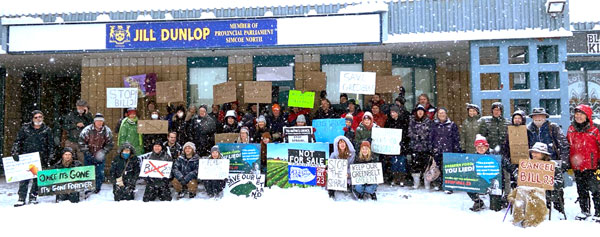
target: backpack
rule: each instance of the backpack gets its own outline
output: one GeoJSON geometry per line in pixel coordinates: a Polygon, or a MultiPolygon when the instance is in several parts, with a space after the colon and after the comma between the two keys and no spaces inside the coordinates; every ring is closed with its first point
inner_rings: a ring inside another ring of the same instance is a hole
{"type": "Polygon", "coordinates": [[[441,173],[439,168],[435,160],[433,159],[431,159],[431,163],[427,168],[424,173],[424,178],[427,182],[431,182],[435,180],[439,177],[441,173]]]}

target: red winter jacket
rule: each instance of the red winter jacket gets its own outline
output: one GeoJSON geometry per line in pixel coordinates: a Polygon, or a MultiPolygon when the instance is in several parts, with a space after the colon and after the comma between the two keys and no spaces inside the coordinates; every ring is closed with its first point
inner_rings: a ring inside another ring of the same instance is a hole
{"type": "Polygon", "coordinates": [[[600,130],[593,124],[592,117],[592,108],[586,105],[578,105],[575,110],[581,110],[586,114],[590,124],[585,131],[579,131],[572,125],[568,128],[567,135],[567,139],[570,145],[570,160],[572,169],[581,171],[591,169],[597,169],[600,156],[600,151],[599,147],[600,141],[600,130]]]}

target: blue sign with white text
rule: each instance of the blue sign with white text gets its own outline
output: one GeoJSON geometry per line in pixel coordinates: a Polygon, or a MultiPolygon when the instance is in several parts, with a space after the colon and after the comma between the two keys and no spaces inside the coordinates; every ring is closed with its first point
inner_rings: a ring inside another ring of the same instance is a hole
{"type": "Polygon", "coordinates": [[[203,21],[158,22],[130,23],[115,23],[106,25],[106,49],[147,49],[192,48],[219,48],[242,47],[253,47],[275,45],[277,44],[277,21],[274,19],[254,19],[250,20],[203,21]]]}
{"type": "Polygon", "coordinates": [[[345,119],[340,117],[339,119],[316,119],[312,121],[312,126],[316,129],[315,136],[316,142],[333,143],[336,137],[344,135],[345,119]]]}
{"type": "Polygon", "coordinates": [[[288,182],[291,184],[301,184],[315,186],[317,185],[317,167],[313,167],[297,166],[289,165],[291,166],[288,166],[289,177],[288,182]]]}

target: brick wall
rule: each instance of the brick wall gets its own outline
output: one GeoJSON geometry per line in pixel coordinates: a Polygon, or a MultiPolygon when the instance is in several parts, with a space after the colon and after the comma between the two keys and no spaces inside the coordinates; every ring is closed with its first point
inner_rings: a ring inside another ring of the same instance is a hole
{"type": "Polygon", "coordinates": [[[448,109],[449,118],[458,125],[462,124],[462,121],[467,118],[466,103],[471,101],[469,66],[465,63],[454,62],[438,61],[436,67],[437,97],[438,107],[444,107],[448,109]]]}
{"type": "MultiPolygon", "coordinates": [[[[376,52],[365,52],[363,55],[363,72],[375,72],[377,76],[392,76],[392,53],[376,52]]],[[[382,93],[381,96],[386,103],[390,103],[394,102],[394,98],[392,93],[382,93]]],[[[372,96],[364,95],[365,106],[370,101],[372,96]]]]}

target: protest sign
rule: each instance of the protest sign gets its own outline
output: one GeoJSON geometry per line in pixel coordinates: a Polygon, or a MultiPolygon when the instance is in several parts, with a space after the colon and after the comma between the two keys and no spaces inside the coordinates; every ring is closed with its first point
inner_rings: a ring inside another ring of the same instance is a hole
{"type": "Polygon", "coordinates": [[[156,86],[157,77],[156,73],[150,73],[148,74],[144,74],[131,76],[127,76],[123,78],[124,86],[128,88],[136,88],[138,93],[138,97],[143,98],[147,96],[152,96],[156,95],[156,86]]]}
{"type": "Polygon", "coordinates": [[[500,168],[501,160],[501,156],[497,155],[488,155],[453,153],[443,153],[443,165],[442,169],[444,181],[443,182],[443,186],[444,190],[461,191],[485,194],[489,191],[493,195],[501,195],[502,189],[502,174],[500,168]]]}
{"type": "Polygon", "coordinates": [[[136,88],[106,88],[107,92],[107,103],[106,108],[136,108],[138,100],[138,93],[136,88]]]}
{"type": "Polygon", "coordinates": [[[376,85],[375,92],[378,93],[400,93],[400,89],[402,86],[402,81],[400,76],[377,76],[376,79],[376,85]]]}
{"type": "Polygon", "coordinates": [[[82,166],[80,167],[54,169],[39,171],[37,180],[39,192],[39,195],[48,195],[65,194],[84,191],[95,190],[95,166],[82,166]]]}
{"type": "Polygon", "coordinates": [[[310,167],[298,166],[290,165],[289,167],[288,165],[289,171],[289,177],[288,182],[291,184],[301,184],[315,186],[316,184],[317,178],[317,167],[310,167]]]}
{"type": "Polygon", "coordinates": [[[41,160],[38,152],[19,155],[19,161],[17,162],[14,161],[13,157],[6,157],[2,159],[3,163],[4,171],[5,178],[7,183],[11,183],[26,180],[32,179],[37,177],[37,173],[42,170],[41,160]]]}
{"type": "Polygon", "coordinates": [[[329,159],[327,167],[327,189],[332,190],[347,191],[347,181],[348,159],[329,159]]]}
{"type": "Polygon", "coordinates": [[[341,71],[340,74],[340,85],[339,89],[340,93],[364,94],[369,95],[374,95],[375,93],[376,73],[372,72],[353,72],[341,71]]]}
{"type": "Polygon", "coordinates": [[[199,159],[199,163],[198,178],[200,180],[221,180],[225,179],[229,177],[230,160],[226,159],[199,159]]]}
{"type": "Polygon", "coordinates": [[[508,126],[508,131],[510,151],[511,161],[512,164],[519,164],[519,159],[529,159],[529,151],[528,140],[527,129],[525,125],[519,126],[508,126]]]}
{"type": "Polygon", "coordinates": [[[288,143],[307,143],[311,142],[311,139],[313,130],[311,126],[297,126],[295,127],[285,127],[284,126],[283,131],[285,138],[288,143]]]}
{"type": "Polygon", "coordinates": [[[350,164],[350,173],[352,185],[367,184],[379,184],[383,183],[383,178],[382,163],[361,163],[359,164],[350,164]]]}
{"type": "Polygon", "coordinates": [[[214,85],[213,86],[213,96],[214,104],[223,104],[236,101],[237,97],[236,92],[237,94],[236,82],[234,81],[229,81],[231,82],[226,82],[214,85]]]}
{"type": "Polygon", "coordinates": [[[259,81],[243,81],[243,92],[242,103],[271,103],[273,98],[272,93],[272,83],[263,81],[257,82],[259,81]]]}
{"type": "Polygon", "coordinates": [[[166,120],[139,120],[137,129],[138,133],[143,134],[167,134],[168,132],[168,121],[166,120]]]}
{"type": "Polygon", "coordinates": [[[400,143],[402,140],[402,129],[380,128],[374,127],[372,131],[372,151],[375,153],[389,155],[400,155],[401,149],[400,143]]]}
{"type": "Polygon", "coordinates": [[[267,146],[267,187],[275,185],[283,188],[287,188],[292,186],[288,179],[292,180],[289,175],[291,165],[296,167],[293,171],[296,176],[294,176],[295,180],[302,184],[311,185],[326,186],[325,176],[326,160],[329,156],[329,145],[326,143],[269,143],[267,146]],[[307,170],[316,177],[307,182],[300,181],[310,176],[305,171],[307,170]],[[313,167],[308,170],[303,168],[313,167]],[[292,158],[289,158],[290,154],[292,154],[292,158]]]}
{"type": "Polygon", "coordinates": [[[232,194],[238,196],[243,196],[252,198],[257,199],[263,196],[264,190],[265,179],[265,175],[247,174],[239,173],[234,174],[229,174],[229,177],[227,181],[227,188],[224,194],[232,194]]]}
{"type": "Polygon", "coordinates": [[[218,144],[219,150],[224,159],[228,159],[230,162],[229,173],[251,173],[260,172],[260,158],[261,148],[260,144],[250,144],[228,143],[222,143],[218,144]]]}
{"type": "Polygon", "coordinates": [[[312,92],[308,91],[303,93],[302,91],[296,90],[290,90],[289,93],[288,102],[288,106],[291,107],[310,108],[314,108],[314,106],[315,92],[312,92]]]}
{"type": "Polygon", "coordinates": [[[183,96],[183,92],[182,81],[178,80],[179,81],[172,81],[156,82],[156,95],[157,103],[184,102],[183,96]]]}
{"type": "Polygon", "coordinates": [[[215,144],[226,143],[235,143],[238,137],[239,137],[239,133],[222,133],[218,134],[215,134],[215,144]]]}
{"type": "Polygon", "coordinates": [[[542,188],[546,190],[554,190],[555,163],[551,161],[546,161],[526,159],[521,159],[519,162],[518,174],[517,178],[518,186],[525,186],[542,188]]]}
{"type": "Polygon", "coordinates": [[[172,170],[172,163],[174,162],[166,161],[154,160],[148,159],[144,159],[142,162],[142,168],[140,171],[139,177],[160,178],[170,178],[172,170]]]}
{"type": "Polygon", "coordinates": [[[340,118],[338,119],[316,119],[312,121],[312,125],[315,129],[315,134],[314,132],[316,142],[320,142],[333,143],[336,137],[344,135],[345,119],[340,118]]]}

